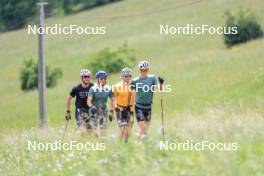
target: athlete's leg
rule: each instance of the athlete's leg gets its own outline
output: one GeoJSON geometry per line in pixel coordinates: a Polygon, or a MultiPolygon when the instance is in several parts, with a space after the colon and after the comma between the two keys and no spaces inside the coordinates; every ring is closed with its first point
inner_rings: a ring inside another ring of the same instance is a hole
{"type": "Polygon", "coordinates": [[[127,124],[124,128],[124,141],[127,142],[128,142],[129,134],[129,127],[127,124]]]}
{"type": "Polygon", "coordinates": [[[123,112],[125,111],[120,111],[118,112],[117,113],[117,119],[119,131],[119,136],[120,140],[122,140],[126,141],[127,135],[127,118],[125,113],[123,112]]]}
{"type": "Polygon", "coordinates": [[[140,138],[144,138],[146,136],[149,126],[149,125],[151,118],[151,109],[144,109],[136,107],[136,115],[140,131],[140,138]]]}
{"type": "Polygon", "coordinates": [[[88,118],[89,116],[89,119],[87,125],[88,132],[89,136],[93,139],[96,139],[98,137],[97,132],[97,120],[96,116],[98,115],[89,113],[88,118]]]}
{"type": "Polygon", "coordinates": [[[145,130],[145,136],[147,133],[150,125],[151,115],[151,109],[147,109],[149,110],[145,110],[144,112],[145,122],[144,120],[145,130]]]}
{"type": "Polygon", "coordinates": [[[80,116],[78,111],[80,110],[76,108],[75,111],[75,118],[77,126],[77,128],[80,128],[81,124],[81,121],[80,116]]]}
{"type": "Polygon", "coordinates": [[[130,134],[129,135],[131,126],[132,125],[130,115],[131,115],[130,112],[124,111],[120,111],[119,116],[118,122],[120,123],[118,123],[120,130],[119,128],[120,135],[120,139],[125,141],[126,143],[128,140],[128,138],[130,134]]]}
{"type": "Polygon", "coordinates": [[[85,125],[85,123],[81,123],[80,127],[79,128],[80,135],[83,137],[83,136],[87,135],[87,129],[85,125]]]}
{"type": "Polygon", "coordinates": [[[126,127],[127,131],[126,129],[127,133],[127,138],[129,138],[131,136],[132,126],[128,126],[126,127]]]}
{"type": "Polygon", "coordinates": [[[126,119],[125,134],[125,141],[127,142],[129,137],[130,137],[133,124],[134,119],[133,118],[133,112],[130,112],[129,110],[129,112],[126,119]]]}
{"type": "Polygon", "coordinates": [[[126,126],[122,126],[122,135],[121,139],[125,141],[127,137],[126,138],[127,134],[127,130],[126,132],[127,128],[126,130],[127,127],[126,126]]]}
{"type": "Polygon", "coordinates": [[[128,121],[127,130],[127,137],[128,139],[131,135],[133,125],[134,121],[134,116],[133,112],[130,112],[128,121]]]}
{"type": "Polygon", "coordinates": [[[120,140],[124,139],[123,138],[123,134],[122,121],[122,115],[121,111],[118,111],[116,115],[118,127],[118,131],[120,140]]]}
{"type": "Polygon", "coordinates": [[[136,106],[135,107],[135,111],[138,124],[139,128],[139,137],[141,138],[145,136],[145,121],[144,110],[136,106]]]}
{"type": "Polygon", "coordinates": [[[104,113],[99,113],[98,118],[99,122],[98,126],[99,124],[99,139],[104,141],[105,139],[106,141],[107,135],[107,119],[108,113],[106,112],[102,112],[104,113]]]}
{"type": "Polygon", "coordinates": [[[75,114],[75,118],[77,122],[78,128],[78,130],[81,136],[82,136],[86,135],[84,134],[87,133],[85,126],[85,122],[83,117],[83,113],[82,113],[81,109],[76,109],[75,114]]]}

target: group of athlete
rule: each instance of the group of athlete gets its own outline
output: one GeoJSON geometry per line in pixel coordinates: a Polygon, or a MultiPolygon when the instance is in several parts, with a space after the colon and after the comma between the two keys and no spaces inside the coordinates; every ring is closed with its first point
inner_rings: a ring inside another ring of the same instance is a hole
{"type": "Polygon", "coordinates": [[[151,109],[154,90],[161,90],[164,82],[163,78],[148,74],[150,66],[146,60],[139,62],[138,67],[140,75],[132,80],[132,69],[126,67],[121,70],[122,80],[113,87],[107,84],[108,74],[104,71],[98,71],[95,76],[97,80],[96,84],[91,83],[91,72],[87,69],[82,69],[80,73],[81,79],[81,83],[72,89],[66,100],[66,119],[67,121],[71,119],[71,114],[70,107],[72,98],[76,97],[75,104],[75,117],[78,128],[83,133],[81,134],[87,133],[102,139],[106,138],[106,129],[108,121],[113,121],[115,117],[118,123],[120,138],[125,141],[127,141],[131,133],[131,129],[133,125],[135,114],[139,127],[139,138],[141,139],[146,136],[151,118],[151,109]],[[108,98],[110,101],[110,109],[108,112],[107,103],[108,98]]]}

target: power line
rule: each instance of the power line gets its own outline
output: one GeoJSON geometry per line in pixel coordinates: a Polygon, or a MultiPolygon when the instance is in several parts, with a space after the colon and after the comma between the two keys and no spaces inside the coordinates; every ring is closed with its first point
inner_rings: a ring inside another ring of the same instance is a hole
{"type": "Polygon", "coordinates": [[[147,12],[143,12],[135,14],[129,15],[117,16],[109,17],[112,19],[125,18],[134,17],[145,16],[153,14],[160,13],[162,12],[171,10],[180,8],[190,6],[194,4],[196,4],[201,2],[204,0],[198,0],[194,1],[187,3],[172,7],[160,9],[155,10],[147,12]]]}
{"type": "MultiPolygon", "coordinates": [[[[88,16],[79,17],[78,19],[84,19],[89,22],[94,21],[98,22],[100,20],[114,20],[126,18],[137,17],[145,16],[154,14],[161,13],[167,11],[178,9],[191,6],[195,4],[198,4],[205,0],[196,0],[194,1],[193,1],[185,3],[179,5],[173,6],[166,8],[161,8],[150,11],[137,13],[129,15],[110,16],[104,16],[98,17],[98,16],[91,18],[86,17],[88,16]]],[[[111,27],[121,27],[124,25],[120,24],[118,24],[113,26],[111,27]]]]}
{"type": "MultiPolygon", "coordinates": [[[[129,15],[125,15],[109,16],[101,16],[92,18],[82,17],[78,17],[80,18],[84,18],[90,21],[91,20],[100,20],[105,19],[103,20],[111,19],[128,18],[133,17],[137,17],[150,15],[163,12],[166,11],[177,9],[194,5],[200,3],[205,0],[196,0],[194,1],[193,1],[182,4],[176,6],[172,6],[172,7],[158,9],[146,12],[142,12],[129,15]]],[[[51,13],[44,15],[47,17],[52,17],[53,15],[51,13]]]]}
{"type": "Polygon", "coordinates": [[[180,8],[192,6],[192,5],[200,3],[205,0],[196,0],[194,1],[193,1],[182,4],[176,6],[172,6],[172,7],[158,9],[146,12],[142,12],[129,15],[125,15],[109,16],[111,17],[107,16],[96,17],[92,18],[82,17],[80,18],[84,18],[90,21],[93,20],[105,20],[109,19],[113,20],[118,19],[125,18],[138,17],[150,15],[165,12],[163,11],[168,11],[178,9],[180,8]]]}

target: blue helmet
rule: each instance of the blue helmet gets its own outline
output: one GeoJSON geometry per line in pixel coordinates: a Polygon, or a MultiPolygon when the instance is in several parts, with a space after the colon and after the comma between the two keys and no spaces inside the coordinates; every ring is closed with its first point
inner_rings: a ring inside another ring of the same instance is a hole
{"type": "Polygon", "coordinates": [[[109,75],[104,71],[98,71],[96,74],[96,78],[108,77],[107,76],[109,75]]]}

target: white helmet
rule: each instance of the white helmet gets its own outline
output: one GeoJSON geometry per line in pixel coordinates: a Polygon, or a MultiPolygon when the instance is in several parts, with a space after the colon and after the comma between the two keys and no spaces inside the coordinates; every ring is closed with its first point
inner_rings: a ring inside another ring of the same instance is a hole
{"type": "Polygon", "coordinates": [[[122,69],[121,72],[122,75],[132,75],[132,69],[128,68],[130,67],[126,67],[122,69]]]}
{"type": "Polygon", "coordinates": [[[141,69],[149,69],[150,65],[149,66],[149,62],[144,60],[145,61],[141,61],[138,65],[138,68],[141,69]]]}
{"type": "Polygon", "coordinates": [[[91,72],[87,69],[83,69],[80,71],[80,75],[81,77],[86,76],[90,76],[91,72]]]}

